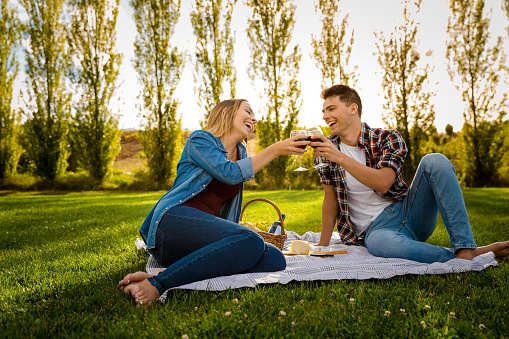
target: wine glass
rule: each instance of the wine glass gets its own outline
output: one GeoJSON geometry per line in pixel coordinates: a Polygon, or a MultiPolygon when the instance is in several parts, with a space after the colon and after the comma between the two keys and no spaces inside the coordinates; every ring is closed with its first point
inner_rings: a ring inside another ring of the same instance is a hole
{"type": "MultiPolygon", "coordinates": [[[[305,141],[303,140],[308,140],[306,130],[295,130],[291,131],[291,136],[292,137],[299,135],[301,135],[304,137],[300,140],[305,141]]],[[[299,155],[299,167],[293,171],[307,171],[307,169],[301,166],[301,155],[299,155]]],[[[300,146],[296,146],[303,149],[305,149],[306,145],[302,145],[300,146]]]]}
{"type": "MultiPolygon", "coordinates": [[[[316,125],[316,126],[309,127],[307,130],[307,134],[311,136],[318,135],[324,135],[320,126],[316,125]]],[[[322,157],[318,155],[317,160],[315,167],[317,169],[323,168],[327,166],[327,164],[322,161],[322,157]]],[[[323,142],[322,140],[316,139],[311,139],[312,142],[323,142]]],[[[314,148],[318,146],[310,146],[314,148]]]]}

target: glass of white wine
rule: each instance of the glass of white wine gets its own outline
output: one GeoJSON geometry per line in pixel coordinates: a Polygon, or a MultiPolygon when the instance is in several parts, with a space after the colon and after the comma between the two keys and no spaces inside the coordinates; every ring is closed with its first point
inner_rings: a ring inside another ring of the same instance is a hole
{"type": "MultiPolygon", "coordinates": [[[[324,135],[320,126],[316,125],[317,126],[312,126],[307,129],[307,133],[309,136],[324,135]]],[[[322,159],[324,158],[320,157],[316,157],[317,161],[315,167],[317,169],[323,168],[327,166],[327,163],[324,163],[322,159]]],[[[317,139],[311,139],[312,142],[322,142],[321,140],[317,139]]],[[[311,147],[315,148],[312,146],[311,146],[311,147]]]]}
{"type": "MultiPolygon", "coordinates": [[[[306,130],[295,130],[291,131],[291,136],[292,137],[299,135],[301,135],[304,137],[300,140],[308,140],[307,134],[306,130]]],[[[309,170],[301,166],[301,155],[299,155],[299,167],[293,171],[306,171],[309,170]]],[[[301,145],[303,146],[296,146],[303,149],[305,149],[306,145],[301,145]]]]}

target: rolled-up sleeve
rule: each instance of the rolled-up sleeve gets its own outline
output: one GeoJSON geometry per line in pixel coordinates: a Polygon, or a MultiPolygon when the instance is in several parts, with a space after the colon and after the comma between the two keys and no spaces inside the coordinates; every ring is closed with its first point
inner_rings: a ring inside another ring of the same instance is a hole
{"type": "Polygon", "coordinates": [[[379,169],[382,168],[392,168],[398,176],[401,174],[403,167],[403,163],[406,157],[408,151],[404,140],[400,134],[396,131],[390,130],[386,130],[391,133],[389,133],[381,140],[382,144],[381,151],[381,155],[378,159],[377,163],[375,164],[375,168],[379,169]]]}
{"type": "Polygon", "coordinates": [[[198,166],[206,171],[219,181],[232,185],[247,181],[253,179],[254,172],[251,159],[247,158],[234,162],[227,160],[223,151],[220,147],[216,145],[216,140],[211,134],[199,131],[202,133],[194,133],[188,140],[189,145],[188,149],[187,160],[194,163],[198,166]]]}
{"type": "Polygon", "coordinates": [[[242,173],[242,177],[246,180],[243,181],[253,180],[254,178],[254,171],[251,157],[247,157],[247,158],[239,160],[236,163],[239,167],[242,173]]]}
{"type": "Polygon", "coordinates": [[[324,166],[326,167],[318,168],[317,170],[320,177],[320,182],[325,185],[333,185],[334,183],[331,173],[330,168],[330,166],[324,166]]]}

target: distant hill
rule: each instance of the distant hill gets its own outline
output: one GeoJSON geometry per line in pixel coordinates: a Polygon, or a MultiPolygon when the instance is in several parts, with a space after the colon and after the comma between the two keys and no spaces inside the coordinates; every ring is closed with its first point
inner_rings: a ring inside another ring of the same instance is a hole
{"type": "Polygon", "coordinates": [[[139,131],[135,130],[124,130],[121,136],[121,150],[114,163],[113,168],[119,170],[127,172],[132,173],[138,170],[146,170],[146,158],[144,158],[142,152],[143,148],[139,140],[139,131]]]}

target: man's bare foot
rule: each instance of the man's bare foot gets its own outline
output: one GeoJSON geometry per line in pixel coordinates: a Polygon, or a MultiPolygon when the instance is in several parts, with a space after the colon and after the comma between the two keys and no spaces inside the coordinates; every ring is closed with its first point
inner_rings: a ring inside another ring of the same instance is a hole
{"type": "Polygon", "coordinates": [[[480,247],[475,250],[475,255],[480,255],[488,252],[492,252],[494,253],[496,258],[499,259],[505,259],[509,257],[509,240],[507,241],[501,242],[497,242],[489,245],[480,247]]]}
{"type": "Polygon", "coordinates": [[[124,291],[131,294],[135,299],[138,308],[141,306],[147,306],[160,297],[158,290],[146,279],[142,281],[135,283],[131,283],[124,288],[124,291]]]}
{"type": "Polygon", "coordinates": [[[464,249],[460,249],[456,254],[457,256],[455,257],[459,259],[472,260],[475,256],[475,251],[474,249],[462,248],[464,249]]]}

